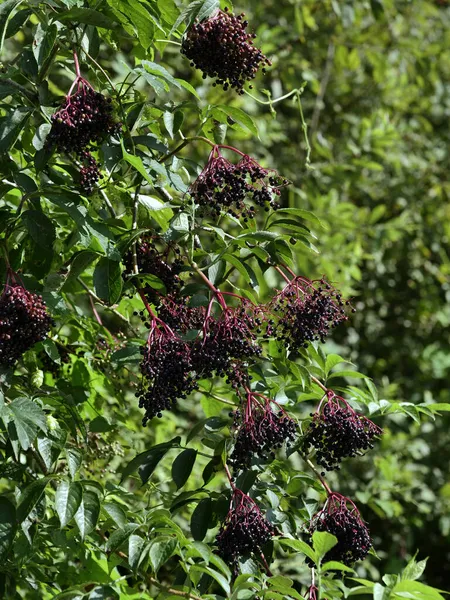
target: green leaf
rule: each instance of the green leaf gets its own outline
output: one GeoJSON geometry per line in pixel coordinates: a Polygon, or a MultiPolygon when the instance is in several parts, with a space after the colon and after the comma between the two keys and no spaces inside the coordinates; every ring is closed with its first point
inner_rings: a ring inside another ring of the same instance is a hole
{"type": "Polygon", "coordinates": [[[349,362],[340,356],[336,354],[329,354],[326,359],[325,368],[325,372],[328,376],[328,374],[336,365],[345,362],[349,362]]]}
{"type": "Polygon", "coordinates": [[[306,543],[300,540],[282,539],[279,539],[279,543],[283,546],[286,546],[296,551],[296,552],[300,552],[304,554],[309,558],[316,564],[318,563],[318,559],[316,554],[312,548],[306,543]]]}
{"type": "MultiPolygon", "coordinates": [[[[191,571],[196,571],[210,575],[214,579],[218,582],[220,586],[224,589],[227,594],[230,594],[230,586],[228,580],[220,573],[209,567],[205,566],[206,567],[195,565],[191,567],[191,571]]],[[[265,597],[267,598],[269,594],[265,593],[265,597]]]]}
{"type": "Polygon", "coordinates": [[[123,157],[129,164],[133,166],[144,179],[153,186],[153,180],[147,172],[145,168],[141,158],[128,153],[125,148],[123,144],[123,140],[121,140],[122,151],[123,157]]]}
{"type": "Polygon", "coordinates": [[[80,532],[81,538],[84,540],[87,534],[91,532],[95,527],[97,523],[100,511],[100,502],[98,496],[95,492],[88,490],[83,490],[81,502],[74,516],[75,521],[80,532]]]}
{"type": "Polygon", "coordinates": [[[138,202],[143,206],[150,211],[158,211],[168,207],[168,205],[157,198],[151,196],[139,194],[138,197],[138,202]]]}
{"type": "Polygon", "coordinates": [[[28,516],[34,507],[40,500],[45,490],[46,485],[52,478],[52,476],[46,476],[35,481],[28,485],[22,492],[18,500],[17,517],[19,523],[23,522],[28,516]]]}
{"type": "Polygon", "coordinates": [[[351,568],[338,561],[329,561],[321,565],[321,571],[324,572],[332,570],[350,572],[354,573],[355,571],[351,568]]]}
{"type": "Polygon", "coordinates": [[[403,571],[401,575],[401,580],[415,580],[419,578],[423,573],[426,567],[427,562],[428,558],[418,562],[415,561],[415,555],[409,562],[403,571]]]}
{"type": "Polygon", "coordinates": [[[138,568],[144,542],[143,538],[139,535],[131,534],[128,541],[128,561],[132,569],[135,570],[138,568]]]}
{"type": "Polygon", "coordinates": [[[49,248],[53,245],[56,236],[54,223],[42,212],[37,210],[28,210],[21,214],[21,217],[27,229],[29,234],[37,245],[45,248],[49,248]]]}
{"type": "Polygon", "coordinates": [[[76,7],[68,11],[63,11],[54,17],[56,20],[62,23],[74,23],[78,22],[106,29],[113,29],[117,26],[116,22],[112,19],[112,15],[109,13],[111,16],[107,16],[105,8],[103,8],[101,12],[88,8],[80,8],[76,7]]]}
{"type": "Polygon", "coordinates": [[[324,229],[324,226],[320,220],[315,214],[310,211],[298,208],[281,208],[276,211],[277,216],[282,213],[292,214],[302,218],[302,219],[307,220],[313,222],[320,227],[324,229]]]}
{"type": "Polygon", "coordinates": [[[197,541],[202,541],[204,538],[211,522],[212,514],[212,502],[210,498],[203,498],[198,504],[192,514],[191,518],[190,527],[193,538],[197,541]]]}
{"type": "Polygon", "coordinates": [[[248,130],[253,135],[258,138],[259,136],[258,130],[256,125],[252,118],[248,115],[242,110],[238,108],[230,106],[224,105],[216,105],[211,111],[213,115],[217,117],[217,111],[219,111],[230,117],[243,128],[248,130]]]}
{"type": "Polygon", "coordinates": [[[113,552],[119,548],[129,537],[133,533],[140,527],[134,523],[128,523],[123,527],[115,531],[108,540],[106,546],[107,552],[113,552]]]}
{"type": "Polygon", "coordinates": [[[32,401],[26,398],[17,398],[8,405],[9,412],[12,413],[12,419],[15,426],[18,438],[21,446],[24,450],[28,450],[37,435],[39,429],[45,433],[47,430],[46,416],[40,407],[32,401]]]}
{"type": "Polygon", "coordinates": [[[102,507],[115,523],[120,527],[124,527],[126,523],[127,519],[125,512],[121,506],[114,502],[105,502],[102,507]]]}
{"type": "Polygon", "coordinates": [[[429,404],[424,404],[423,406],[434,412],[443,411],[450,411],[450,403],[431,403],[429,404]]]}
{"type": "Polygon", "coordinates": [[[20,4],[22,0],[7,0],[0,5],[0,53],[2,50],[3,44],[5,37],[8,21],[14,9],[20,4]]]}
{"type": "Polygon", "coordinates": [[[81,466],[83,458],[83,455],[81,451],[75,448],[66,448],[65,452],[67,459],[67,463],[71,477],[74,479],[78,471],[81,466]]]}
{"type": "Polygon", "coordinates": [[[158,538],[152,542],[149,551],[149,560],[155,574],[156,574],[161,566],[166,563],[169,558],[171,557],[175,550],[177,545],[177,541],[176,538],[170,537],[165,538],[161,537],[162,538],[158,538]]]}
{"type": "Polygon", "coordinates": [[[313,547],[320,561],[324,557],[327,552],[335,546],[338,542],[337,537],[327,532],[322,532],[314,531],[312,538],[313,547]]]}
{"type": "Polygon", "coordinates": [[[173,463],[172,468],[172,477],[176,485],[178,490],[185,485],[191,473],[197,457],[197,451],[193,449],[187,449],[180,453],[177,457],[173,463]]]}
{"type": "Polygon", "coordinates": [[[408,593],[413,594],[414,598],[425,600],[444,600],[444,596],[441,595],[440,590],[437,589],[417,581],[411,581],[400,581],[396,583],[392,590],[391,594],[398,594],[404,592],[408,593]]]}
{"type": "Polygon", "coordinates": [[[44,27],[42,23],[39,23],[36,29],[34,40],[32,45],[33,53],[39,68],[41,68],[51,53],[57,37],[57,28],[55,24],[51,24],[47,27],[44,27]]]}
{"type": "Polygon", "coordinates": [[[0,119],[0,152],[5,152],[12,148],[31,115],[30,109],[26,107],[19,107],[7,113],[8,114],[0,119]]]}
{"type": "Polygon", "coordinates": [[[122,280],[120,263],[104,257],[100,259],[96,265],[93,276],[94,286],[97,295],[109,305],[117,303],[120,298],[122,290],[122,280]]]}
{"type": "Polygon", "coordinates": [[[187,21],[188,25],[192,24],[197,17],[200,20],[207,18],[216,10],[221,6],[219,0],[196,0],[190,3],[180,14],[174,24],[168,36],[169,37],[175,32],[183,21],[187,21]]]}
{"type": "Polygon", "coordinates": [[[1,496],[0,499],[0,560],[4,560],[11,546],[17,529],[16,510],[13,504],[5,497],[1,496]]]}
{"type": "Polygon", "coordinates": [[[179,445],[181,438],[178,436],[167,442],[156,445],[150,449],[139,454],[126,466],[122,474],[122,481],[132,473],[138,469],[143,484],[147,482],[157,465],[160,461],[171,448],[179,447],[179,445]]]}
{"type": "Polygon", "coordinates": [[[61,528],[65,527],[75,515],[81,503],[83,494],[83,488],[79,482],[71,482],[63,480],[60,483],[56,491],[55,498],[55,507],[61,524],[61,528]]]}

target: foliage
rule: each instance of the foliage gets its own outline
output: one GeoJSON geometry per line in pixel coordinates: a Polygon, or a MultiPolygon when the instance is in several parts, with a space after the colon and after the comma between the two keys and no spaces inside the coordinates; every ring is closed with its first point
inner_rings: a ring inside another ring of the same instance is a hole
{"type": "Polygon", "coordinates": [[[273,64],[242,96],[203,80],[179,51],[187,27],[216,13],[220,2],[197,0],[185,6],[171,0],[60,0],[52,3],[6,0],[0,7],[0,137],[2,281],[14,272],[20,285],[42,297],[55,323],[49,335],[0,372],[0,582],[1,598],[121,598],[337,598],[357,594],[382,598],[442,599],[449,521],[447,410],[448,341],[436,334],[448,325],[449,226],[444,167],[448,137],[445,98],[448,51],[444,41],[449,8],[427,0],[250,2],[247,16],[258,46],[273,64]],[[336,393],[356,425],[365,412],[384,432],[368,455],[343,459],[340,471],[324,475],[304,437],[321,400],[336,393]],[[336,536],[310,526],[341,493],[355,501],[375,545],[364,563],[337,562],[341,547],[336,536]],[[91,88],[112,99],[115,122],[102,97],[97,97],[106,120],[93,123],[73,145],[51,143],[52,118],[75,83],[77,94],[91,88]],[[230,537],[230,525],[260,534],[262,548],[237,537],[242,552],[218,555],[218,540],[230,537]],[[250,206],[237,189],[251,191],[255,207],[250,206]],[[209,189],[199,189],[207,164],[209,189]],[[279,449],[291,434],[295,422],[296,439],[279,449]],[[200,205],[211,190],[215,204],[200,205]],[[235,167],[236,150],[246,169],[235,167]],[[242,493],[251,497],[236,508],[242,493]]]}

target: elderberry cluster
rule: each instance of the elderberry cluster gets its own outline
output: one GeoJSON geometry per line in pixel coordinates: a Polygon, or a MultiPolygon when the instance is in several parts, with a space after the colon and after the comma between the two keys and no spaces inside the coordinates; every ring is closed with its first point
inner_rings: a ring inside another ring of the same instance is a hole
{"type": "Polygon", "coordinates": [[[55,323],[48,312],[45,304],[41,296],[30,292],[20,285],[16,284],[11,285],[7,284],[0,298],[0,364],[7,366],[13,366],[20,357],[25,352],[38,342],[47,338],[50,328],[55,323]]]}
{"type": "MultiPolygon", "coordinates": [[[[167,294],[171,294],[175,297],[179,292],[182,286],[182,281],[179,275],[183,266],[183,262],[179,257],[180,251],[178,247],[167,246],[164,251],[160,251],[156,244],[156,239],[149,235],[142,237],[136,247],[136,255],[139,274],[144,275],[153,275],[159,278],[164,285],[167,294]],[[169,255],[172,250],[177,257],[173,260],[169,262],[169,255]]],[[[151,286],[144,284],[143,290],[152,302],[159,303],[160,297],[151,286]]],[[[124,261],[125,265],[125,273],[129,275],[133,273],[133,257],[132,250],[126,254],[124,261]]]]}
{"type": "Polygon", "coordinates": [[[344,302],[339,292],[323,279],[316,283],[307,280],[301,277],[295,277],[275,298],[273,302],[274,311],[280,315],[276,330],[278,340],[284,342],[291,350],[296,351],[303,347],[307,347],[309,342],[316,341],[324,342],[331,329],[348,319],[345,308],[350,305],[348,301],[344,302]]]}
{"type": "Polygon", "coordinates": [[[219,556],[232,568],[235,578],[238,574],[238,564],[239,558],[253,553],[260,554],[262,548],[271,538],[274,532],[273,526],[267,521],[254,501],[240,490],[234,489],[230,510],[221,526],[216,539],[219,556]]]}
{"type": "Polygon", "coordinates": [[[226,308],[218,318],[208,317],[203,326],[203,337],[197,339],[193,349],[193,358],[197,371],[202,373],[203,377],[210,378],[215,374],[220,377],[227,377],[229,383],[233,383],[235,374],[239,374],[239,363],[245,363],[250,359],[260,356],[262,352],[262,348],[257,342],[256,336],[253,332],[256,326],[254,317],[247,311],[245,305],[238,308],[226,308]]]}
{"type": "Polygon", "coordinates": [[[256,213],[256,206],[263,207],[267,211],[271,208],[275,210],[280,207],[277,199],[280,195],[282,187],[288,185],[288,180],[280,177],[276,171],[263,169],[254,159],[244,154],[236,165],[221,155],[218,145],[212,151],[205,167],[190,188],[189,193],[200,208],[201,213],[217,217],[224,211],[236,218],[243,217],[244,221],[254,217],[256,213]],[[253,202],[249,207],[246,201],[253,202]]]}
{"type": "MultiPolygon", "coordinates": [[[[368,530],[353,502],[337,493],[332,493],[328,498],[325,507],[311,520],[310,529],[311,536],[314,531],[327,532],[334,535],[338,540],[337,544],[326,553],[323,561],[337,561],[352,567],[356,561],[363,560],[367,555],[372,545],[372,541],[368,530]]],[[[313,566],[312,561],[307,559],[308,565],[313,566]]]]}
{"type": "Polygon", "coordinates": [[[241,416],[241,410],[234,412],[234,426],[236,430],[234,448],[229,460],[234,469],[250,469],[252,458],[257,457],[264,461],[275,458],[275,450],[282,447],[285,442],[289,445],[296,437],[296,423],[284,412],[274,413],[270,405],[270,400],[266,398],[263,405],[257,400],[253,394],[249,394],[243,420],[239,423],[241,416]]]}
{"type": "Polygon", "coordinates": [[[338,469],[343,458],[353,457],[373,447],[373,439],[382,433],[381,429],[367,417],[357,414],[343,398],[336,396],[331,391],[328,401],[317,411],[312,415],[312,420],[305,434],[304,441],[306,450],[312,445],[316,450],[316,461],[328,471],[338,469]]]}
{"type": "Polygon", "coordinates": [[[163,410],[172,408],[180,398],[185,398],[197,387],[189,345],[174,335],[164,324],[158,325],[152,324],[152,329],[147,344],[141,351],[143,357],[141,362],[140,369],[144,379],[140,389],[136,394],[139,399],[139,407],[144,408],[145,412],[143,420],[143,426],[149,420],[156,416],[161,417],[163,410]]]}
{"type": "Polygon", "coordinates": [[[68,95],[59,110],[51,116],[52,126],[46,141],[47,147],[54,147],[60,152],[75,155],[83,165],[80,170],[80,186],[86,195],[91,194],[100,176],[99,165],[90,152],[95,148],[91,145],[100,143],[108,137],[119,133],[121,129],[121,123],[117,123],[113,116],[113,107],[110,99],[97,92],[82,77],[78,77],[73,84],[77,91],[68,95]]]}
{"type": "Polygon", "coordinates": [[[270,66],[271,62],[261,51],[253,45],[253,40],[257,35],[245,32],[249,21],[243,20],[244,12],[237,16],[228,12],[227,8],[223,11],[219,11],[211,17],[203,21],[194,23],[189,29],[182,42],[181,52],[191,61],[191,66],[200,69],[203,73],[203,78],[210,77],[216,79],[215,85],[221,85],[225,91],[230,87],[236,89],[239,94],[243,94],[243,87],[246,82],[254,79],[260,66],[263,66],[263,74],[265,71],[264,66],[270,66]]]}
{"type": "Polygon", "coordinates": [[[160,299],[160,304],[158,310],[159,317],[163,321],[173,330],[185,335],[188,331],[199,330],[202,326],[205,320],[205,311],[203,306],[189,306],[192,298],[188,296],[182,297],[178,297],[175,292],[160,299]]]}

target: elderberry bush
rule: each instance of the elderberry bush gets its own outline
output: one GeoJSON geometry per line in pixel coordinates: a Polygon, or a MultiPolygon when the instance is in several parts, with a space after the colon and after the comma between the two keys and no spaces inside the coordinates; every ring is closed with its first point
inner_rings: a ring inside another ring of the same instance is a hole
{"type": "Polygon", "coordinates": [[[160,319],[152,321],[149,337],[146,345],[141,351],[143,355],[140,367],[143,378],[142,384],[136,395],[139,399],[139,406],[145,409],[145,414],[143,420],[143,425],[156,416],[161,417],[163,410],[172,408],[178,399],[187,397],[197,386],[191,355],[191,349],[189,344],[178,338],[160,319]]]}
{"type": "Polygon", "coordinates": [[[244,414],[238,409],[234,414],[235,442],[233,451],[229,459],[230,464],[236,469],[241,469],[245,470],[250,468],[253,457],[258,457],[262,460],[275,459],[275,450],[281,448],[285,441],[288,445],[296,438],[297,425],[282,409],[276,414],[271,407],[271,400],[265,396],[249,392],[247,396],[244,414]]]}
{"type": "Polygon", "coordinates": [[[312,420],[305,433],[304,440],[304,445],[306,452],[312,445],[316,450],[316,462],[328,471],[338,469],[343,458],[352,457],[359,455],[374,447],[373,440],[382,433],[382,429],[365,416],[357,414],[343,398],[335,395],[333,391],[329,391],[327,402],[319,404],[319,409],[312,416],[312,420]]]}
{"type": "Polygon", "coordinates": [[[290,350],[297,351],[301,348],[307,347],[310,342],[319,341],[323,343],[332,329],[348,319],[345,309],[351,304],[342,300],[341,294],[323,279],[319,281],[310,281],[300,276],[294,277],[283,290],[276,295],[272,302],[273,310],[278,316],[278,322],[276,328],[277,339],[285,343],[290,350]]]}
{"type": "MultiPolygon", "coordinates": [[[[323,509],[312,518],[309,530],[311,534],[315,531],[324,531],[336,536],[338,543],[328,551],[323,559],[324,562],[331,561],[337,561],[351,567],[358,561],[363,560],[367,555],[372,545],[372,541],[368,530],[353,502],[340,494],[333,492],[329,496],[323,509]]],[[[305,560],[310,566],[314,566],[310,559],[305,560]]]]}
{"type": "Polygon", "coordinates": [[[275,211],[279,206],[278,199],[282,188],[290,183],[279,175],[276,171],[264,169],[255,160],[233,148],[228,148],[241,156],[237,164],[232,163],[221,154],[220,148],[225,146],[215,146],[210,154],[207,164],[189,189],[189,193],[200,208],[200,214],[208,214],[214,217],[219,217],[222,211],[227,213],[236,218],[243,217],[244,221],[255,216],[257,207],[263,208],[267,211],[271,208],[275,211]]]}
{"type": "Polygon", "coordinates": [[[274,532],[273,526],[265,519],[256,503],[239,489],[234,488],[229,511],[219,530],[216,540],[219,555],[229,565],[235,578],[239,572],[239,558],[247,556],[253,553],[260,555],[263,547],[271,538],[274,532]]]}
{"type": "Polygon", "coordinates": [[[10,367],[14,365],[20,356],[38,342],[46,339],[51,327],[54,323],[41,296],[30,292],[16,282],[11,285],[6,284],[0,299],[0,364],[10,367]]]}
{"type": "Polygon", "coordinates": [[[191,62],[191,66],[200,69],[203,73],[203,78],[210,77],[216,79],[216,84],[221,85],[225,91],[230,87],[236,89],[239,94],[243,94],[243,87],[246,82],[255,78],[259,67],[270,66],[271,62],[261,51],[253,45],[253,39],[257,36],[245,32],[249,21],[243,20],[244,12],[237,16],[228,12],[227,7],[224,12],[220,10],[209,18],[193,24],[183,38],[181,51],[191,62]]]}

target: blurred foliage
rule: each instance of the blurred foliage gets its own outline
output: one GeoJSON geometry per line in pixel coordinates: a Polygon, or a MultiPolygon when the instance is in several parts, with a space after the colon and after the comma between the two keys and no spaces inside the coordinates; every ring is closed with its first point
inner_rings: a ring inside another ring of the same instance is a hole
{"type": "MultiPolygon", "coordinates": [[[[293,363],[284,352],[253,369],[253,379],[300,421],[308,418],[323,393],[309,378],[315,375],[381,424],[385,434],[370,454],[345,461],[341,471],[329,475],[329,486],[354,499],[371,530],[375,552],[343,580],[331,572],[322,572],[321,597],[336,598],[359,594],[385,600],[389,598],[442,599],[434,587],[448,591],[450,515],[449,443],[450,217],[448,167],[450,75],[449,10],[445,2],[426,0],[281,0],[275,3],[250,1],[241,6],[273,66],[242,97],[211,86],[179,53],[178,41],[197,11],[213,12],[216,2],[177,3],[172,0],[59,0],[52,2],[7,0],[0,5],[0,232],[12,266],[30,289],[42,294],[57,323],[50,339],[27,352],[15,370],[1,371],[0,428],[0,597],[33,599],[130,598],[296,598],[306,595],[311,575],[300,547],[276,542],[265,550],[274,577],[265,576],[252,559],[242,565],[243,574],[233,584],[227,567],[210,549],[230,501],[222,460],[229,446],[231,420],[228,414],[238,401],[224,381],[201,382],[201,390],[143,429],[135,394],[139,379],[139,351],[146,333],[134,312],[141,310],[140,297],[122,274],[122,257],[139,232],[158,232],[177,242],[223,288],[264,301],[283,283],[267,261],[286,263],[311,280],[325,275],[357,309],[347,325],[337,328],[324,347],[311,346],[293,363]],[[206,161],[210,148],[195,136],[234,146],[293,181],[282,194],[282,207],[299,209],[283,227],[269,214],[242,227],[233,219],[198,220],[184,194],[206,161]],[[124,127],[123,142],[113,140],[95,152],[106,175],[100,190],[87,199],[76,189],[77,166],[59,154],[49,155],[44,146],[50,120],[74,79],[72,48],[78,49],[82,72],[97,90],[110,94],[124,127]]],[[[297,452],[247,471],[238,481],[291,542],[310,541],[304,529],[324,498],[323,488],[297,452]]],[[[206,293],[195,276],[194,292],[206,293]]],[[[279,348],[269,347],[267,357],[276,356],[279,348]]]]}

